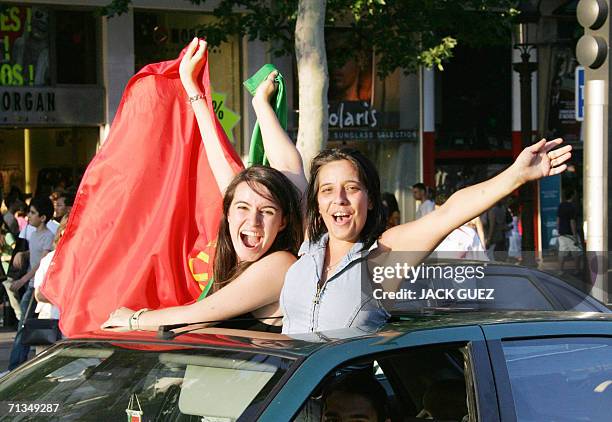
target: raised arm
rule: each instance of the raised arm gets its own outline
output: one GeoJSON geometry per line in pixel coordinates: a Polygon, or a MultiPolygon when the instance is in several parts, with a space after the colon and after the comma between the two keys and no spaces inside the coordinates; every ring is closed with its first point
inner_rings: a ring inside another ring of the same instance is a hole
{"type": "MultiPolygon", "coordinates": [[[[236,279],[218,291],[202,300],[189,305],[161,309],[142,313],[138,319],[138,327],[142,329],[155,330],[161,325],[226,320],[263,307],[278,301],[286,272],[295,261],[295,257],[288,252],[281,251],[273,253],[253,263],[236,279]]],[[[120,308],[103,324],[102,328],[129,326],[129,320],[135,311],[127,308],[120,308]]]]}
{"type": "Polygon", "coordinates": [[[560,138],[549,142],[543,140],[523,150],[514,163],[502,173],[484,182],[463,189],[455,193],[439,208],[416,221],[392,228],[383,233],[380,243],[391,250],[428,252],[432,250],[454,229],[482,213],[523,184],[547,176],[558,174],[564,171],[568,166],[563,163],[571,157],[571,145],[553,150],[563,142],[560,138]]]}
{"type": "Polygon", "coordinates": [[[305,192],[307,185],[301,156],[296,147],[280,124],[276,115],[270,103],[270,100],[276,89],[274,81],[278,73],[273,71],[260,85],[257,90],[252,102],[261,129],[264,147],[266,154],[271,166],[280,171],[292,181],[302,194],[305,192]]]}
{"type": "Polygon", "coordinates": [[[217,135],[216,127],[206,101],[204,98],[200,97],[204,93],[197,80],[197,76],[200,72],[204,63],[203,57],[207,47],[206,41],[195,38],[189,45],[181,62],[179,70],[181,81],[188,96],[196,118],[201,136],[204,144],[209,163],[219,188],[222,193],[234,177],[236,173],[228,161],[221,146],[221,142],[217,135]]]}

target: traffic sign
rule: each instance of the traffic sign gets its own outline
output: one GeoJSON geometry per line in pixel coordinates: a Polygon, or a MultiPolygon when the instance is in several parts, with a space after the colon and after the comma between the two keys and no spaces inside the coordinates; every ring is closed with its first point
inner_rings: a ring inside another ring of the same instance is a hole
{"type": "Polygon", "coordinates": [[[583,66],[577,66],[575,70],[575,121],[584,121],[584,97],[585,75],[585,70],[583,66]]]}

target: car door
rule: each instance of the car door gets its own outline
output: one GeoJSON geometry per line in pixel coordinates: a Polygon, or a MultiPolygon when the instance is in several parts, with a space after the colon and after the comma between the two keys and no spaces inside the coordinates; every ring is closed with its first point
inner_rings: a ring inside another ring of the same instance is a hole
{"type": "Polygon", "coordinates": [[[501,421],[537,422],[544,421],[598,421],[609,420],[612,407],[612,321],[555,321],[491,325],[483,327],[492,364],[498,398],[501,421]]]}
{"type": "Polygon", "coordinates": [[[494,422],[499,420],[494,384],[483,333],[478,326],[466,326],[421,330],[402,334],[398,332],[387,332],[375,336],[333,343],[319,350],[304,361],[262,414],[260,420],[276,421],[280,420],[315,421],[325,420],[326,411],[342,403],[341,398],[351,394],[358,398],[355,403],[371,402],[373,407],[381,402],[380,392],[384,391],[385,407],[389,420],[418,421],[446,409],[453,409],[451,420],[490,421],[494,422]],[[366,385],[372,386],[360,392],[359,388],[366,385]],[[337,391],[345,393],[342,397],[337,391]]]}

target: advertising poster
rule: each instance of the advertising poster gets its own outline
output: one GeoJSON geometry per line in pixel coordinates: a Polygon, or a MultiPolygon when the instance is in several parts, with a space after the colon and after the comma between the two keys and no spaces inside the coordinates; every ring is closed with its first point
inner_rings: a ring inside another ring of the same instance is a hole
{"type": "Polygon", "coordinates": [[[550,138],[563,137],[565,141],[571,143],[580,141],[580,135],[581,123],[576,121],[575,100],[575,69],[577,65],[574,52],[572,48],[568,46],[553,46],[551,81],[548,109],[547,131],[550,138]]]}
{"type": "Polygon", "coordinates": [[[341,29],[327,29],[325,33],[329,75],[329,88],[328,99],[330,103],[362,101],[372,103],[372,77],[373,73],[372,50],[361,47],[350,31],[341,29]]]}
{"type": "Polygon", "coordinates": [[[13,6],[3,5],[0,9],[0,86],[43,86],[49,84],[49,13],[46,8],[38,6],[13,6]]]}
{"type": "Polygon", "coordinates": [[[542,249],[547,250],[551,248],[550,241],[553,236],[553,230],[557,228],[557,213],[559,205],[561,202],[561,176],[559,175],[544,178],[539,181],[540,205],[541,234],[542,244],[542,249]]]}

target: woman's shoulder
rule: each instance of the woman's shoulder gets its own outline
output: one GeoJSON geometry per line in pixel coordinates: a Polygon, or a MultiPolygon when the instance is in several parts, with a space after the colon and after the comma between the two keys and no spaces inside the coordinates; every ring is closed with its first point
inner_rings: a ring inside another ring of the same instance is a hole
{"type": "MultiPolygon", "coordinates": [[[[255,261],[244,270],[238,278],[242,280],[264,279],[268,281],[275,279],[281,282],[284,278],[286,273],[296,260],[295,256],[288,252],[284,251],[278,251],[269,254],[255,261]]],[[[252,281],[246,281],[250,283],[252,281]]]]}
{"type": "Polygon", "coordinates": [[[286,265],[291,265],[295,262],[297,258],[291,253],[287,251],[275,251],[261,258],[255,262],[249,267],[266,267],[286,265]]]}

